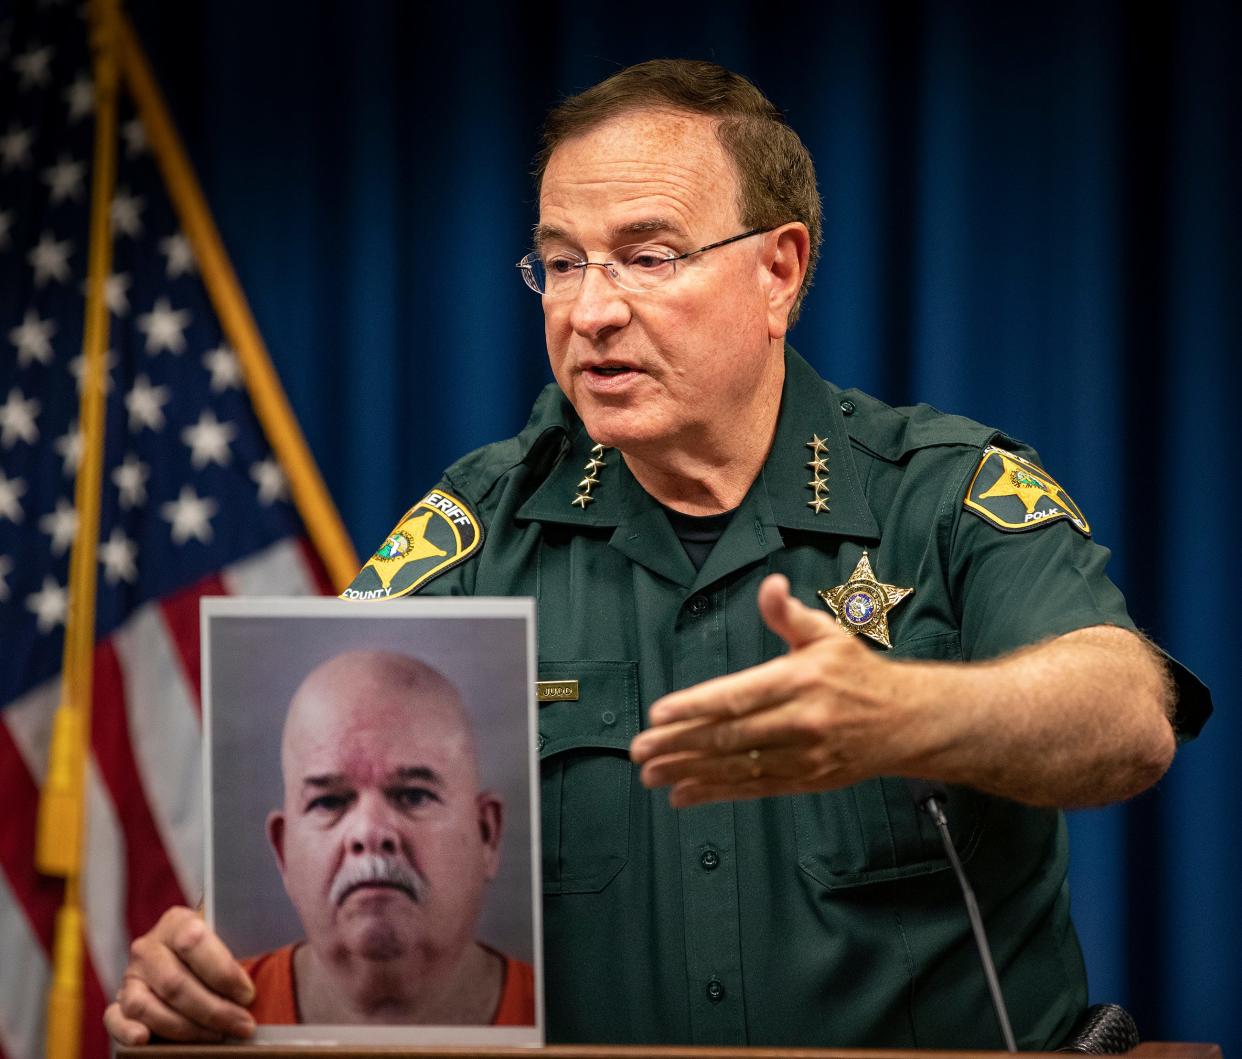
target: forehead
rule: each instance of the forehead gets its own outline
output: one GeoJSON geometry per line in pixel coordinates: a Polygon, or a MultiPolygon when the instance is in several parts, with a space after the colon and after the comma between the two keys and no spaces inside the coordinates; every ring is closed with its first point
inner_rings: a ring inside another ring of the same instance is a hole
{"type": "Polygon", "coordinates": [[[285,764],[295,776],[304,772],[365,770],[370,771],[433,763],[441,770],[451,771],[457,763],[466,764],[470,755],[470,737],[459,707],[437,696],[389,693],[373,687],[360,688],[357,695],[337,693],[300,703],[285,738],[285,764]]]}
{"type": "Polygon", "coordinates": [[[737,222],[737,182],[732,165],[716,137],[716,121],[708,116],[675,111],[640,110],[623,114],[560,144],[550,157],[540,188],[540,225],[583,236],[607,236],[609,232],[657,218],[666,220],[689,236],[737,222]]]}

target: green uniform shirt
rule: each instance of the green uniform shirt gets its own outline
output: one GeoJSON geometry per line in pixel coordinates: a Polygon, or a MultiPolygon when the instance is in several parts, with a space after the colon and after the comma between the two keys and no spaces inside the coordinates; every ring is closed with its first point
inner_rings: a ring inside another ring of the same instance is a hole
{"type": "MultiPolygon", "coordinates": [[[[643,491],[614,450],[591,470],[593,442],[558,389],[545,389],[521,435],[470,454],[447,471],[434,502],[445,511],[457,500],[483,525],[482,545],[461,516],[454,540],[441,522],[413,519],[434,554],[383,584],[373,559],[346,593],[359,597],[405,593],[534,596],[537,601],[540,680],[578,680],[580,698],[540,705],[545,970],[549,1037],[552,1041],[994,1048],[1001,1042],[960,895],[932,823],[914,804],[905,780],[880,778],[832,792],[672,810],[665,790],[646,791],[626,753],[652,702],[667,692],[778,657],[786,647],[757,617],[757,586],[772,571],[786,574],[798,599],[821,608],[816,592],[846,583],[866,548],[878,581],[915,590],[889,614],[893,657],[979,660],[1077,628],[1104,623],[1133,628],[1120,593],[1103,574],[1108,554],[1062,517],[1025,532],[1006,532],[962,506],[993,430],[930,408],[892,409],[856,391],[839,391],[790,350],[777,434],[767,464],[697,574],[656,501],[643,491]],[[811,461],[813,435],[827,443],[827,510],[815,512],[811,461]]],[[[1062,815],[951,787],[947,814],[985,917],[1019,1047],[1033,1050],[1060,1043],[1086,1002],[1085,970],[1069,914],[1066,829],[1062,815]]],[[[390,559],[396,533],[380,552],[390,559]]]]}

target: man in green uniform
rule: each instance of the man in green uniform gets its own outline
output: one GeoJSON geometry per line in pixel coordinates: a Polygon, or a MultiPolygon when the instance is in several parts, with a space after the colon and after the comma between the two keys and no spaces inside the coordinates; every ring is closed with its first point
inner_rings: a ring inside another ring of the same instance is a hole
{"type": "MultiPolygon", "coordinates": [[[[1136,634],[1083,513],[1030,452],[991,429],[926,408],[896,409],[824,381],[784,343],[817,257],[820,221],[813,167],[802,144],[752,84],[709,63],[655,62],[628,69],[557,107],[547,124],[535,249],[518,266],[542,301],[554,377],[520,436],[466,456],[408,513],[343,595],[358,600],[421,594],[533,595],[538,600],[546,999],[552,1040],[992,1048],[1000,1043],[967,924],[932,823],[915,807],[906,778],[945,782],[952,833],[979,897],[1020,1048],[1056,1047],[1087,1000],[1081,956],[1068,914],[1066,828],[1058,807],[1123,799],[1151,784],[1169,765],[1178,731],[1193,736],[1210,707],[1204,689],[1136,634]]],[[[245,1032],[248,983],[216,938],[186,910],[174,910],[140,942],[107,1025],[121,1041],[245,1032]]]]}

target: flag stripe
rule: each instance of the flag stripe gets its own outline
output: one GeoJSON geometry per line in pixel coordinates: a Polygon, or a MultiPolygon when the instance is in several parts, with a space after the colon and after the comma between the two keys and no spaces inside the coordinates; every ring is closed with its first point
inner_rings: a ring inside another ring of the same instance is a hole
{"type": "Polygon", "coordinates": [[[320,591],[311,565],[306,562],[300,542],[293,539],[284,539],[249,558],[230,565],[222,573],[222,583],[229,594],[250,596],[263,595],[296,595],[315,594],[320,591]]]}
{"type": "Polygon", "coordinates": [[[0,938],[4,939],[3,957],[0,961],[0,1052],[12,1059],[35,1059],[40,1054],[45,1022],[44,992],[49,978],[50,968],[44,940],[36,936],[31,928],[34,921],[8,884],[4,872],[0,872],[0,938]]]}
{"type": "Polygon", "coordinates": [[[203,862],[200,727],[197,704],[185,678],[184,670],[164,621],[165,610],[153,604],[141,608],[112,638],[124,675],[124,699],[132,748],[153,817],[183,893],[193,902],[201,895],[203,862]]]}
{"type": "MultiPolygon", "coordinates": [[[[0,774],[5,777],[4,825],[0,832],[0,866],[14,897],[31,923],[40,943],[47,951],[51,949],[54,917],[63,897],[63,883],[38,874],[34,867],[35,834],[39,789],[27,766],[7,724],[0,722],[0,774]]],[[[1,962],[8,962],[6,935],[0,934],[5,940],[5,953],[1,962]]]]}
{"type": "MultiPolygon", "coordinates": [[[[132,747],[126,710],[124,680],[117,655],[109,640],[96,646],[95,656],[92,736],[96,767],[110,795],[122,833],[118,838],[121,849],[109,851],[126,867],[128,880],[125,921],[131,937],[150,929],[162,908],[185,903],[185,897],[170,863],[148,802],[132,747]]],[[[104,965],[98,969],[108,978],[104,965]]],[[[90,840],[93,846],[97,838],[93,833],[90,840]]]]}
{"type": "Polygon", "coordinates": [[[87,801],[86,854],[81,886],[87,949],[101,981],[102,988],[110,995],[117,989],[127,960],[130,936],[127,926],[126,908],[127,856],[124,847],[124,835],[96,763],[92,761],[87,774],[86,795],[87,801]]]}
{"type": "Polygon", "coordinates": [[[176,645],[183,676],[192,692],[192,702],[195,712],[201,715],[201,690],[199,628],[199,602],[202,597],[227,594],[227,590],[219,575],[209,575],[189,587],[164,598],[160,603],[163,619],[171,634],[172,642],[176,645]]]}

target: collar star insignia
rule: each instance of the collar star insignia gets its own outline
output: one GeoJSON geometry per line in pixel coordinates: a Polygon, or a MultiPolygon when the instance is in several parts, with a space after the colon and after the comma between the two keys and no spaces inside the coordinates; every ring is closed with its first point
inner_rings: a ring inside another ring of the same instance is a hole
{"type": "Polygon", "coordinates": [[[892,646],[889,633],[888,612],[913,592],[913,588],[901,588],[879,582],[873,573],[868,554],[865,549],[853,572],[844,584],[817,593],[836,617],[839,625],[850,635],[862,634],[887,648],[892,646]]]}
{"type": "Polygon", "coordinates": [[[590,456],[583,469],[584,477],[577,485],[575,496],[570,502],[572,506],[577,506],[583,510],[597,498],[591,494],[591,490],[600,483],[596,472],[607,464],[603,457],[607,449],[601,444],[595,444],[590,451],[590,456]]]}
{"type": "Polygon", "coordinates": [[[812,439],[804,445],[812,450],[813,459],[804,465],[813,472],[813,479],[805,486],[813,491],[813,499],[807,502],[816,515],[829,511],[828,460],[828,449],[827,442],[814,433],[812,439]]]}

